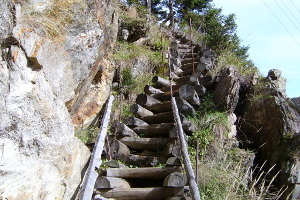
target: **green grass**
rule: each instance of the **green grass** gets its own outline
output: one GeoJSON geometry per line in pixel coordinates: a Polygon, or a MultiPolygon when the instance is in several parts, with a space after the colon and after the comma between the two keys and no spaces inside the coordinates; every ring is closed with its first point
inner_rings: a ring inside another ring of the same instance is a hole
{"type": "Polygon", "coordinates": [[[217,63],[213,72],[215,74],[219,73],[224,67],[232,65],[236,67],[242,75],[246,76],[250,76],[254,74],[254,73],[258,73],[258,70],[256,66],[250,61],[245,60],[238,57],[233,53],[235,52],[228,51],[224,51],[222,54],[217,57],[217,59],[216,63],[217,63]]]}
{"type": "MultiPolygon", "coordinates": [[[[201,150],[200,152],[200,156],[203,157],[206,153],[207,149],[212,141],[215,139],[215,127],[220,126],[228,132],[229,130],[228,117],[227,113],[223,112],[220,111],[215,108],[215,105],[213,99],[213,95],[209,94],[202,100],[201,110],[197,112],[195,116],[190,118],[190,121],[192,121],[196,127],[196,131],[193,135],[191,139],[194,141],[198,140],[199,142],[199,146],[201,150]]],[[[191,151],[193,151],[192,148],[191,151]]]]}
{"type": "Polygon", "coordinates": [[[99,132],[99,128],[97,127],[90,127],[83,129],[79,129],[75,131],[75,137],[76,137],[81,140],[84,144],[88,144],[94,142],[95,142],[96,139],[99,132]]]}
{"type": "Polygon", "coordinates": [[[129,61],[134,59],[138,57],[144,56],[148,57],[152,65],[156,65],[158,66],[162,61],[161,57],[161,53],[158,51],[153,51],[148,48],[145,46],[138,45],[133,43],[122,42],[118,42],[114,52],[113,57],[116,61],[129,61]]]}

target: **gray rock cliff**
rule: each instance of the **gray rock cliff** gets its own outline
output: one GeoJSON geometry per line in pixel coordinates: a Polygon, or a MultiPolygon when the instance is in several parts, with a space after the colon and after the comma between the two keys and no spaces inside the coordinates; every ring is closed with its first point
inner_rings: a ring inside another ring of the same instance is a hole
{"type": "Polygon", "coordinates": [[[87,1],[70,1],[44,0],[42,3],[38,1],[20,1],[0,0],[0,41],[1,45],[0,64],[0,156],[0,199],[70,199],[74,196],[82,177],[82,171],[88,160],[90,153],[83,143],[74,137],[74,121],[71,117],[78,113],[82,113],[81,108],[94,109],[92,114],[87,113],[82,118],[83,122],[90,121],[95,117],[95,113],[100,110],[109,93],[109,85],[112,79],[113,68],[107,59],[110,49],[107,45],[107,41],[113,45],[115,39],[113,30],[117,25],[117,15],[109,0],[87,1]],[[64,5],[70,13],[63,14],[67,17],[63,25],[55,26],[55,16],[48,14],[55,11],[59,17],[64,5]],[[96,103],[92,106],[87,105],[90,99],[95,99],[96,103]],[[96,76],[100,72],[105,75],[96,76]],[[72,111],[70,116],[68,109],[72,111]],[[112,21],[116,25],[111,25],[112,21]]]}

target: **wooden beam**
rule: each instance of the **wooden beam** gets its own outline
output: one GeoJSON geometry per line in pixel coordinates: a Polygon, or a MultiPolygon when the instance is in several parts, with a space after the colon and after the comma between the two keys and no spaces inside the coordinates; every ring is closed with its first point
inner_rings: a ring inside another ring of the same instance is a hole
{"type": "Polygon", "coordinates": [[[154,188],[140,188],[120,189],[104,190],[100,190],[100,194],[105,197],[107,198],[111,198],[121,200],[161,200],[169,196],[180,196],[184,194],[184,188],[173,188],[158,187],[154,188]]]}
{"type": "MultiPolygon", "coordinates": [[[[167,87],[171,87],[170,86],[170,81],[165,79],[158,76],[154,76],[152,80],[153,83],[158,87],[165,87],[163,86],[167,87]]],[[[173,85],[176,83],[172,82],[171,83],[173,85]]]]}
{"type": "Polygon", "coordinates": [[[147,84],[144,88],[144,92],[149,95],[155,94],[159,94],[164,92],[162,91],[161,90],[148,85],[147,84]]]}
{"type": "Polygon", "coordinates": [[[186,182],[186,178],[183,174],[178,172],[175,172],[170,174],[164,179],[163,186],[166,187],[175,187],[180,188],[185,186],[186,182]]]}
{"type": "Polygon", "coordinates": [[[117,154],[119,155],[115,155],[114,158],[126,163],[126,164],[131,165],[143,167],[157,166],[159,164],[163,164],[167,161],[167,157],[157,156],[139,155],[133,154],[125,155],[117,154]]]}
{"type": "Polygon", "coordinates": [[[172,108],[171,101],[164,101],[162,102],[157,104],[151,105],[153,106],[145,107],[149,110],[155,113],[167,112],[172,110],[172,108]]]}
{"type": "Polygon", "coordinates": [[[136,103],[140,105],[140,106],[147,107],[145,108],[149,107],[153,106],[153,105],[161,103],[162,102],[158,100],[151,96],[144,94],[139,94],[136,99],[136,103]]]}
{"type": "Polygon", "coordinates": [[[141,121],[142,120],[148,123],[149,124],[167,123],[171,123],[174,122],[173,113],[171,112],[165,112],[161,113],[155,114],[151,116],[141,117],[141,121]]]}
{"type": "Polygon", "coordinates": [[[136,132],[138,134],[143,134],[144,137],[162,136],[168,136],[168,133],[173,126],[174,126],[173,123],[163,123],[159,124],[154,124],[147,126],[140,126],[133,128],[134,132],[136,132]]]}
{"type": "Polygon", "coordinates": [[[139,138],[129,137],[125,137],[120,140],[120,141],[130,148],[137,150],[158,150],[164,148],[167,143],[171,141],[170,140],[169,138],[139,138]]]}
{"type": "Polygon", "coordinates": [[[107,134],[107,130],[110,119],[111,112],[114,99],[114,96],[110,95],[109,99],[108,99],[104,114],[102,120],[100,130],[98,135],[96,141],[87,170],[84,177],[80,188],[78,194],[78,198],[81,200],[91,200],[93,193],[94,186],[98,176],[98,172],[96,170],[100,167],[102,160],[101,162],[101,157],[103,149],[105,143],[105,139],[107,134]]]}
{"type": "Polygon", "coordinates": [[[188,152],[187,145],[185,140],[181,122],[177,106],[174,96],[172,99],[172,103],[175,113],[176,118],[175,118],[178,131],[179,139],[181,144],[182,150],[183,161],[186,173],[188,177],[189,183],[191,190],[192,195],[194,200],[198,200],[202,199],[200,197],[199,189],[195,179],[195,175],[192,167],[188,152]]]}
{"type": "Polygon", "coordinates": [[[149,124],[145,122],[144,121],[134,117],[127,117],[129,118],[125,118],[123,121],[123,123],[130,127],[143,126],[148,126],[149,124]]]}
{"type": "Polygon", "coordinates": [[[144,168],[110,168],[106,169],[106,176],[111,177],[126,178],[130,178],[149,179],[163,179],[173,172],[180,172],[180,168],[178,167],[146,167],[144,168]]]}
{"type": "Polygon", "coordinates": [[[138,104],[133,104],[130,108],[130,112],[140,117],[152,116],[153,114],[154,113],[150,111],[145,108],[144,108],[138,104]]]}
{"type": "Polygon", "coordinates": [[[117,188],[119,189],[124,188],[122,189],[130,188],[130,187],[129,183],[125,180],[120,178],[110,177],[101,176],[100,178],[99,176],[96,182],[95,187],[97,189],[110,189],[117,188]]]}
{"type": "Polygon", "coordinates": [[[114,133],[119,137],[139,137],[135,132],[123,123],[118,121],[116,121],[112,124],[111,129],[112,133],[114,133]]]}

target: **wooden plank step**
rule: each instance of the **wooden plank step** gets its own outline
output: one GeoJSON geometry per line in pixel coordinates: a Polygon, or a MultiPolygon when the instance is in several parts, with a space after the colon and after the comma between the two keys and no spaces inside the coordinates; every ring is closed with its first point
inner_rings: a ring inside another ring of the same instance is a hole
{"type": "MultiPolygon", "coordinates": [[[[163,92],[165,93],[152,95],[152,97],[158,100],[163,101],[169,101],[171,100],[171,96],[170,92],[163,92]]],[[[173,87],[173,95],[174,97],[178,96],[179,92],[178,94],[178,90],[175,90],[173,87]]],[[[170,91],[170,89],[168,90],[170,91]]]]}
{"type": "Polygon", "coordinates": [[[166,145],[168,143],[173,139],[167,138],[146,138],[128,137],[123,137],[120,141],[130,148],[137,150],[156,150],[163,149],[166,145]]]}
{"type": "Polygon", "coordinates": [[[186,53],[181,56],[183,58],[194,58],[192,57],[196,58],[200,56],[199,52],[192,52],[194,53],[188,52],[190,53],[186,53]]]}
{"type": "Polygon", "coordinates": [[[148,124],[140,119],[139,119],[135,117],[128,117],[124,119],[123,122],[123,123],[129,127],[143,126],[147,126],[150,124],[148,124]]]}
{"type": "MultiPolygon", "coordinates": [[[[188,64],[183,64],[181,68],[184,72],[185,71],[188,70],[193,69],[193,64],[191,63],[186,63],[188,64]]],[[[200,62],[194,62],[194,67],[195,71],[197,71],[197,67],[199,63],[200,62]]]]}
{"type": "Polygon", "coordinates": [[[182,44],[180,43],[176,45],[179,47],[177,48],[182,49],[188,49],[195,48],[194,44],[193,46],[190,44],[182,44]]]}
{"type": "Polygon", "coordinates": [[[170,87],[171,83],[173,86],[175,83],[169,80],[162,78],[158,76],[154,76],[152,80],[152,81],[158,88],[166,86],[166,87],[170,87]]]}
{"type": "Polygon", "coordinates": [[[140,168],[107,168],[106,171],[106,176],[109,177],[126,178],[131,178],[150,179],[163,179],[165,178],[170,174],[174,172],[181,172],[181,168],[179,167],[142,167],[140,168]]]}
{"type": "Polygon", "coordinates": [[[192,49],[178,49],[179,54],[187,53],[191,53],[192,51],[192,49]]]}
{"type": "Polygon", "coordinates": [[[153,124],[166,123],[173,123],[174,121],[173,113],[171,112],[164,112],[162,113],[158,113],[151,116],[141,117],[141,121],[142,120],[149,124],[153,124]]]}
{"type": "Polygon", "coordinates": [[[169,132],[173,127],[174,126],[173,123],[161,123],[159,124],[154,124],[147,126],[142,126],[136,127],[133,129],[135,133],[139,134],[143,134],[143,136],[150,137],[161,135],[159,136],[168,136],[169,134],[169,132]]]}
{"type": "Polygon", "coordinates": [[[115,159],[119,160],[127,164],[128,165],[130,165],[142,167],[151,167],[156,166],[159,164],[165,164],[168,159],[168,157],[162,156],[144,155],[131,154],[127,155],[122,155],[118,154],[120,155],[115,155],[114,158],[115,159]]]}
{"type": "MultiPolygon", "coordinates": [[[[180,77],[187,76],[188,75],[192,75],[193,73],[193,69],[188,69],[184,71],[181,73],[177,75],[180,77]]],[[[196,69],[195,70],[196,72],[196,69]]]]}
{"type": "Polygon", "coordinates": [[[155,113],[168,112],[172,110],[172,108],[171,101],[163,101],[163,102],[156,104],[153,105],[149,107],[145,107],[149,110],[155,113]]]}
{"type": "Polygon", "coordinates": [[[184,193],[184,187],[180,188],[157,187],[156,187],[152,188],[137,188],[119,189],[103,190],[99,190],[101,195],[106,198],[111,198],[119,200],[163,200],[168,197],[171,196],[182,196],[184,193]]]}
{"type": "Polygon", "coordinates": [[[140,117],[150,116],[154,114],[154,113],[141,106],[138,104],[133,104],[130,108],[130,112],[140,117]]]}
{"type": "Polygon", "coordinates": [[[200,62],[200,58],[193,58],[195,59],[191,58],[186,58],[182,60],[181,63],[182,65],[190,63],[192,63],[194,59],[194,62],[194,63],[199,62],[200,62]]]}
{"type": "Polygon", "coordinates": [[[153,94],[157,94],[162,93],[164,92],[162,91],[161,90],[148,85],[147,84],[144,88],[144,92],[149,95],[153,94]]]}

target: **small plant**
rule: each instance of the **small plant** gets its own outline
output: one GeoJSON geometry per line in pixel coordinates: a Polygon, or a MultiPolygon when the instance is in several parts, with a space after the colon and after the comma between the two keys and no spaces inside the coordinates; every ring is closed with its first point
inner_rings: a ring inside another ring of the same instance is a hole
{"type": "Polygon", "coordinates": [[[90,127],[83,129],[79,129],[75,131],[75,136],[79,139],[84,143],[87,144],[95,142],[96,139],[99,132],[99,128],[97,127],[90,127]]]}
{"type": "Polygon", "coordinates": [[[202,103],[201,110],[197,112],[195,117],[190,118],[191,121],[196,127],[197,132],[193,133],[192,140],[193,141],[199,140],[199,143],[201,151],[200,150],[200,155],[202,158],[205,154],[209,145],[215,138],[214,128],[217,126],[221,126],[225,128],[225,130],[229,131],[228,118],[228,117],[226,113],[218,111],[215,107],[215,105],[213,99],[213,95],[209,94],[203,99],[202,103]]]}

